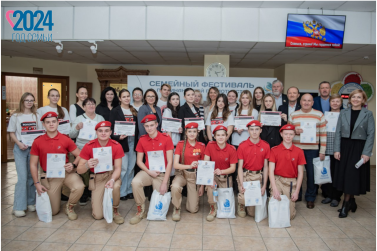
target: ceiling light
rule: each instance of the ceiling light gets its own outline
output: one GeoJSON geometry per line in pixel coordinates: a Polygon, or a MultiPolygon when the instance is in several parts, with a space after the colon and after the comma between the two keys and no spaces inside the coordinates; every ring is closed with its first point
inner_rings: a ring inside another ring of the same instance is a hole
{"type": "Polygon", "coordinates": [[[90,48],[90,49],[93,54],[96,54],[97,52],[97,45],[95,41],[88,41],[91,42],[95,45],[92,45],[90,48]]]}
{"type": "Polygon", "coordinates": [[[63,44],[61,42],[57,42],[60,44],[56,46],[56,49],[58,53],[62,53],[63,48],[63,44]]]}
{"type": "Polygon", "coordinates": [[[364,60],[368,60],[369,58],[369,56],[364,56],[363,58],[364,60]]]}

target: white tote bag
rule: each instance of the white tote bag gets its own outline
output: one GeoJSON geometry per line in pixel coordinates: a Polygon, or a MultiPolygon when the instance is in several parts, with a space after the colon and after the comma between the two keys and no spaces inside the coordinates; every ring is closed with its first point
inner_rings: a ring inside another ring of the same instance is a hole
{"type": "Polygon", "coordinates": [[[320,161],[320,158],[313,158],[314,172],[314,176],[315,184],[321,185],[320,184],[332,183],[331,175],[330,162],[330,157],[328,156],[326,156],[324,161],[320,161]]]}
{"type": "Polygon", "coordinates": [[[217,212],[217,218],[236,218],[235,213],[235,200],[233,190],[233,188],[218,188],[217,191],[218,191],[217,212]]]}
{"type": "Polygon", "coordinates": [[[272,228],[281,228],[290,227],[290,210],[289,205],[290,201],[289,200],[285,195],[281,195],[281,201],[276,200],[272,197],[269,202],[268,207],[269,227],[272,228]]]}
{"type": "Polygon", "coordinates": [[[103,202],[103,213],[104,217],[107,222],[108,223],[112,223],[113,219],[113,189],[109,188],[105,188],[103,202]]]}
{"type": "Polygon", "coordinates": [[[154,190],[150,201],[149,209],[147,217],[148,220],[166,220],[166,216],[169,209],[171,198],[171,194],[172,193],[168,192],[163,195],[159,195],[161,194],[156,190],[154,190]]]}
{"type": "Polygon", "coordinates": [[[36,192],[36,209],[39,220],[47,223],[52,221],[52,213],[51,204],[47,192],[42,193],[39,197],[37,190],[36,192]]]}
{"type": "Polygon", "coordinates": [[[255,206],[255,217],[254,217],[256,222],[260,222],[266,218],[267,218],[267,193],[266,191],[262,197],[262,205],[255,206]]]}

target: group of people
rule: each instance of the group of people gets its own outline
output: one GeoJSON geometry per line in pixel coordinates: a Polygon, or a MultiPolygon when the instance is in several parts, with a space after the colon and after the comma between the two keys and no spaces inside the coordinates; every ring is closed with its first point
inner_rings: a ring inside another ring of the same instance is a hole
{"type": "Polygon", "coordinates": [[[154,89],[143,90],[137,87],[131,93],[125,88],[118,93],[110,86],[102,91],[99,105],[94,98],[89,98],[86,87],[78,87],[76,94],[78,102],[70,106],[70,112],[58,105],[60,97],[58,90],[52,89],[47,93],[51,104],[36,109],[34,94],[25,92],[21,97],[19,108],[10,118],[8,132],[15,143],[14,152],[18,181],[15,188],[14,213],[16,217],[25,216],[25,211],[35,211],[36,194],[47,192],[49,196],[53,215],[59,213],[63,185],[71,192],[64,210],[70,220],[78,219],[74,209],[77,203],[85,205],[91,196],[92,214],[95,219],[103,219],[102,202],[105,188],[113,188],[113,218],[115,223],[121,224],[125,221],[118,211],[120,200],[135,199],[137,211],[129,223],[138,224],[146,215],[144,187],[151,186],[162,195],[171,189],[174,221],[180,221],[182,194],[185,185],[187,189],[186,210],[195,214],[199,209],[199,198],[206,190],[210,207],[207,221],[214,221],[218,210],[212,192],[215,186],[219,188],[233,187],[238,194],[237,214],[241,217],[254,216],[254,207],[245,207],[243,181],[260,181],[262,193],[280,200],[280,195],[286,195],[290,200],[290,210],[291,220],[295,215],[295,202],[302,200],[302,183],[305,169],[307,177],[305,199],[309,209],[314,208],[318,187],[314,182],[313,159],[319,157],[321,161],[330,155],[332,183],[322,185],[323,203],[337,208],[344,192],[343,206],[339,211],[339,218],[347,217],[349,211],[355,212],[357,207],[354,196],[370,191],[370,159],[374,142],[375,124],[372,112],[364,108],[367,98],[363,90],[355,90],[349,96],[348,107],[344,109],[341,95],[330,95],[331,84],[325,81],[319,84],[319,96],[315,98],[310,94],[301,95],[297,87],[289,87],[286,95],[282,93],[284,88],[282,81],[276,80],[272,83],[272,94],[265,94],[263,88],[257,86],[252,93],[247,89],[239,93],[233,89],[224,95],[214,86],[208,90],[206,103],[203,104],[201,91],[188,88],[183,91],[185,103],[181,106],[179,93],[172,92],[169,84],[162,84],[159,97],[154,89]],[[196,174],[199,160],[215,161],[214,183],[208,186],[196,185],[196,174]],[[65,178],[47,178],[48,154],[65,154],[65,178]],[[113,166],[109,171],[95,172],[100,160],[92,155],[94,150],[111,147],[113,166]],[[301,123],[316,122],[316,136],[312,143],[301,143],[300,136],[304,131],[301,123]],[[115,134],[114,125],[118,121],[134,122],[136,131],[133,136],[115,134]],[[260,122],[263,111],[279,112],[281,119],[280,126],[264,125],[260,122]],[[162,131],[162,118],[181,119],[182,124],[178,132],[162,131]],[[156,152],[163,153],[165,165],[165,173],[149,169],[156,152]],[[22,141],[21,132],[45,129],[45,134],[38,136],[30,146],[22,141]],[[335,132],[328,132],[324,112],[340,113],[335,132]],[[245,129],[235,129],[235,117],[253,116],[245,129]],[[93,126],[96,135],[83,138],[84,124],[93,126]],[[184,123],[189,118],[203,119],[205,126],[204,130],[196,122],[184,123]],[[363,162],[359,169],[354,166],[361,158],[363,162]],[[38,176],[38,164],[43,171],[38,176]],[[70,161],[69,152],[74,157],[70,161]]]}

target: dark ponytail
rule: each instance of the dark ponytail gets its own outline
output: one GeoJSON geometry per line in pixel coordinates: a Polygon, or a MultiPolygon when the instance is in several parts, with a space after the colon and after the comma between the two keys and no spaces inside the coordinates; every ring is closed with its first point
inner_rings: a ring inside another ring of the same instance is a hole
{"type": "MultiPolygon", "coordinates": [[[[58,119],[64,119],[65,115],[65,113],[61,106],[57,105],[58,119]]],[[[49,96],[51,91],[55,91],[59,93],[59,97],[60,95],[60,94],[58,90],[54,88],[50,89],[48,92],[48,96],[49,96]]]]}

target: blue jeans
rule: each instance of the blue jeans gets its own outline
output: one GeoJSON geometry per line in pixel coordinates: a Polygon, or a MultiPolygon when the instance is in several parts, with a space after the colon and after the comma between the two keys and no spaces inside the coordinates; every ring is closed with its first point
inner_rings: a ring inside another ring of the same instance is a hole
{"type": "Polygon", "coordinates": [[[307,164],[305,166],[307,177],[307,187],[305,195],[305,200],[314,202],[316,198],[316,195],[317,187],[314,182],[314,171],[313,158],[315,158],[319,157],[319,150],[304,150],[305,159],[307,164]]]}
{"type": "Polygon", "coordinates": [[[18,180],[15,187],[14,200],[14,205],[13,210],[18,211],[26,210],[28,205],[35,205],[36,201],[36,190],[32,176],[30,170],[30,153],[31,147],[25,150],[21,150],[16,143],[13,150],[15,162],[18,180]]]}
{"type": "Polygon", "coordinates": [[[123,197],[129,194],[133,194],[132,189],[131,182],[134,177],[134,168],[136,161],[136,153],[134,150],[134,143],[135,137],[133,136],[127,136],[128,140],[129,152],[125,152],[125,156],[122,159],[122,166],[121,175],[120,180],[121,178],[122,184],[120,190],[120,197],[123,197]]]}

